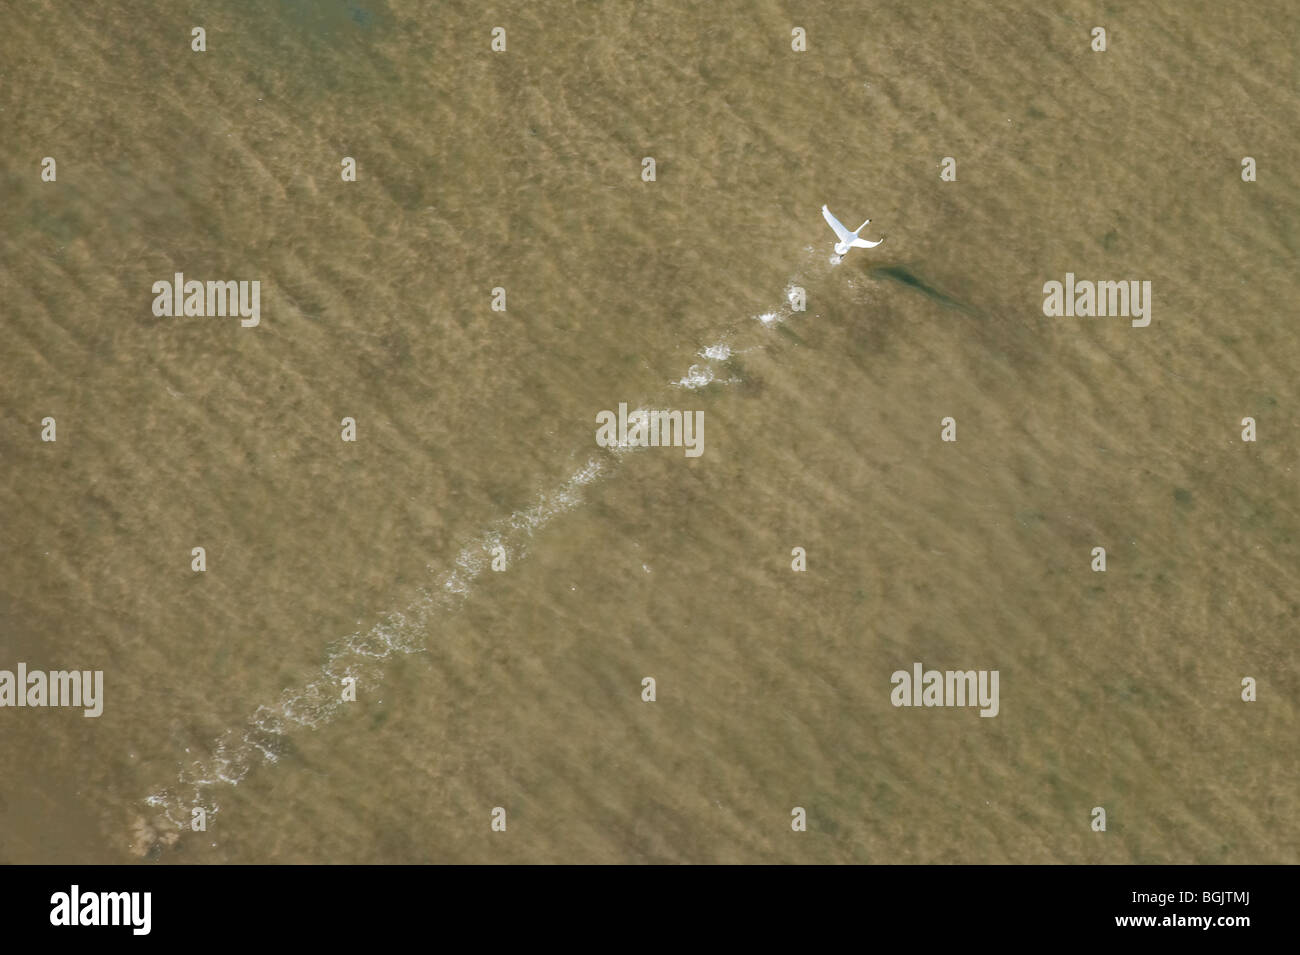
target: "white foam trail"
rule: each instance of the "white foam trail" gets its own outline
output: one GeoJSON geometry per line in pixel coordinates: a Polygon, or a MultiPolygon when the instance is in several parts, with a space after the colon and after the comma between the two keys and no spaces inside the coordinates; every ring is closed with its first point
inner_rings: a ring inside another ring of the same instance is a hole
{"type": "MultiPolygon", "coordinates": [[[[299,728],[316,729],[338,716],[346,704],[341,699],[343,677],[355,677],[358,684],[372,688],[381,682],[385,661],[395,655],[424,651],[430,619],[457,611],[472,594],[475,583],[490,564],[494,548],[503,547],[512,564],[526,556],[533,536],[556,518],[582,504],[584,489],[615,472],[629,453],[641,450],[640,446],[623,444],[591,457],[558,486],[540,495],[533,506],[515,512],[484,530],[458,553],[450,568],[436,577],[433,585],[420,590],[418,600],[404,611],[390,613],[368,631],[357,631],[327,647],[326,661],[305,685],[283,689],[277,703],[258,705],[243,725],[231,728],[211,743],[209,755],[182,765],[175,782],[150,794],[144,801],[177,830],[189,830],[191,809],[202,807],[210,817],[221,811],[213,788],[238,785],[259,763],[276,763],[287,737],[299,728]]],[[[133,837],[136,843],[174,844],[176,832],[137,818],[133,837]]],[[[718,380],[709,366],[692,365],[677,385],[694,388],[718,380]]],[[[704,349],[705,357],[725,361],[734,351],[721,343],[704,349]]],[[[788,304],[778,311],[757,316],[766,327],[792,312],[788,304]]],[[[786,298],[792,304],[791,287],[804,281],[798,275],[787,285],[786,298]]],[[[140,855],[153,846],[135,846],[140,855]]],[[[628,416],[646,413],[642,406],[628,416]]]]}
{"type": "Polygon", "coordinates": [[[533,506],[516,512],[486,530],[460,551],[449,570],[441,574],[432,587],[421,589],[419,599],[404,612],[391,613],[369,630],[345,637],[327,650],[327,659],[313,678],[302,686],[285,689],[276,703],[258,706],[243,726],[232,728],[212,743],[210,755],[182,767],[174,785],[152,792],[144,801],[177,828],[187,829],[192,808],[202,807],[210,817],[219,813],[220,805],[209,790],[218,784],[237,785],[260,762],[276,762],[283,738],[297,728],[315,729],[339,715],[346,704],[342,699],[342,678],[350,676],[369,688],[381,682],[382,662],[394,655],[423,651],[428,622],[436,614],[455,612],[471,594],[476,579],[489,567],[494,548],[501,546],[513,563],[527,554],[527,542],[553,519],[581,504],[583,489],[615,469],[623,453],[636,447],[614,449],[614,454],[592,457],[549,493],[540,495],[533,506]]]}
{"type": "MultiPolygon", "coordinates": [[[[502,546],[513,564],[527,555],[527,543],[552,520],[582,504],[584,489],[613,472],[629,453],[641,450],[639,445],[624,444],[589,459],[551,492],[539,495],[536,503],[499,521],[465,546],[432,587],[421,589],[419,599],[404,612],[391,613],[368,631],[353,633],[327,649],[327,660],[305,685],[285,689],[276,703],[259,705],[243,726],[232,728],[212,742],[210,755],[183,765],[174,784],[151,793],[144,801],[176,829],[188,829],[192,809],[202,807],[209,817],[220,813],[220,804],[211,790],[218,785],[238,785],[257,764],[276,762],[286,736],[298,728],[314,729],[337,717],[343,709],[342,678],[352,676],[361,685],[374,688],[382,679],[383,662],[393,655],[423,652],[428,623],[433,616],[456,612],[472,592],[476,580],[489,567],[494,548],[502,546]]],[[[134,838],[159,838],[158,828],[137,822],[134,838]]],[[[640,407],[630,417],[647,411],[640,407]]]]}

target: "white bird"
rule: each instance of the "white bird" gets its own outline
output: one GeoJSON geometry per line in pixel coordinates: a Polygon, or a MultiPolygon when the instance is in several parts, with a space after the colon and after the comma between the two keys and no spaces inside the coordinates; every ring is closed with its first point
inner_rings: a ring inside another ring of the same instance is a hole
{"type": "Polygon", "coordinates": [[[885,239],[873,242],[859,237],[858,233],[872,220],[866,220],[858,229],[851,232],[830,212],[827,206],[823,204],[822,211],[824,217],[839,239],[835,247],[836,254],[843,256],[852,247],[873,248],[882,243],[885,239]]]}

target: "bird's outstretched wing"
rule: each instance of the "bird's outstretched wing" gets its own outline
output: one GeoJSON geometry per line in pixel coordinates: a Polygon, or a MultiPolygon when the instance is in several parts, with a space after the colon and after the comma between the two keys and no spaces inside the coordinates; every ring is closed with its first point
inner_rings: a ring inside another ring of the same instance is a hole
{"type": "Polygon", "coordinates": [[[854,235],[837,219],[830,212],[827,206],[823,204],[822,212],[825,219],[841,242],[851,241],[854,235]]]}
{"type": "Polygon", "coordinates": [[[877,241],[871,241],[858,237],[851,244],[852,247],[868,248],[874,248],[883,242],[885,238],[877,241]]]}

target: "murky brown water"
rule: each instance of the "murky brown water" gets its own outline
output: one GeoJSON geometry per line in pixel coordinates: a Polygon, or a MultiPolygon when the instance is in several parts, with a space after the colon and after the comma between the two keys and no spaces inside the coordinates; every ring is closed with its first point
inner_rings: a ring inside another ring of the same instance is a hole
{"type": "Polygon", "coordinates": [[[0,861],[207,862],[1297,862],[1296,657],[1300,531],[1296,477],[1297,43],[1292,6],[1168,2],[1139,4],[768,3],[33,3],[9,8],[0,35],[0,298],[5,327],[0,353],[0,667],[104,669],[107,701],[97,721],[65,709],[0,709],[0,861]],[[594,415],[619,403],[705,410],[705,454],[596,448],[594,415]],[[1001,672],[1000,713],[891,707],[889,674],[912,665],[1001,672]],[[192,278],[261,280],[261,326],[226,318],[154,318],[151,285],[180,271],[192,278]],[[1041,285],[1065,276],[1152,281],[1152,321],[1043,317],[1041,285]],[[832,265],[821,203],[886,243],[832,265]],[[214,810],[206,833],[177,832],[194,804],[214,810]],[[340,673],[359,675],[357,703],[337,702],[340,673]],[[505,574],[484,565],[495,542],[511,555],[505,574]],[[790,285],[807,288],[807,313],[785,305],[790,285]],[[1107,53],[1088,49],[1094,25],[1110,30],[1107,53]],[[790,51],[791,27],[807,29],[809,52],[790,51]],[[1092,547],[1108,548],[1106,574],[1089,570],[1092,547]],[[790,831],[791,807],[807,808],[808,832],[790,831]],[[807,548],[808,573],[790,571],[792,547],[807,548]],[[341,157],[357,158],[358,182],[341,182],[341,157]],[[208,572],[191,572],[191,547],[207,548],[208,572]],[[1242,677],[1258,679],[1258,702],[1240,701],[1242,677]],[[1258,160],[1258,182],[1241,182],[1241,157],[1258,160]],[[339,440],[344,415],[359,422],[356,444],[339,440]],[[43,156],[57,158],[57,183],[39,180],[43,156]],[[943,417],[957,419],[957,443],[938,440],[943,417]],[[492,27],[507,28],[507,52],[490,52],[492,27]],[[957,159],[957,182],[939,181],[942,157],[957,159]],[[189,50],[194,25],[207,29],[207,53],[189,50]],[[1106,807],[1107,832],[1089,830],[1092,807],[1106,807]],[[39,441],[43,417],[57,419],[57,442],[39,441]],[[505,834],[488,828],[494,806],[508,810],[505,834]],[[657,158],[657,182],[640,180],[643,156],[657,158]],[[1257,419],[1259,441],[1241,442],[1244,416],[1257,419]],[[640,701],[644,676],[657,679],[657,702],[640,701]]]}

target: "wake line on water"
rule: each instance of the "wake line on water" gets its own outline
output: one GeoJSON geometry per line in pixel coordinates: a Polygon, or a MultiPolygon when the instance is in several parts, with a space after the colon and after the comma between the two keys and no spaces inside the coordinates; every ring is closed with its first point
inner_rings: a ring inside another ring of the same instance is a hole
{"type": "MultiPolygon", "coordinates": [[[[581,505],[586,488],[617,471],[630,452],[642,449],[623,445],[593,455],[556,488],[539,496],[536,503],[489,526],[459,551],[450,568],[438,575],[433,586],[420,589],[418,599],[404,611],[390,613],[368,631],[358,631],[327,647],[326,661],[305,685],[283,689],[279,701],[258,706],[242,726],[232,727],[212,742],[209,755],[182,765],[175,782],[148,795],[143,802],[152,810],[153,822],[142,815],[134,823],[131,850],[141,857],[178,841],[180,832],[189,830],[192,810],[200,807],[210,819],[221,812],[214,790],[239,784],[258,764],[278,762],[292,732],[305,729],[313,730],[335,719],[348,704],[342,700],[343,679],[353,676],[357,685],[372,688],[381,682],[386,660],[396,655],[422,652],[430,621],[457,612],[471,596],[476,581],[490,565],[494,549],[501,546],[512,563],[526,557],[530,540],[555,518],[581,505]]],[[[733,323],[717,343],[698,352],[708,362],[692,365],[685,376],[671,385],[692,390],[710,384],[730,384],[741,379],[716,377],[717,365],[746,349],[732,347],[739,323],[733,323]]],[[[798,273],[786,285],[786,305],[753,318],[765,329],[792,315],[793,289],[805,281],[798,273]]]]}

